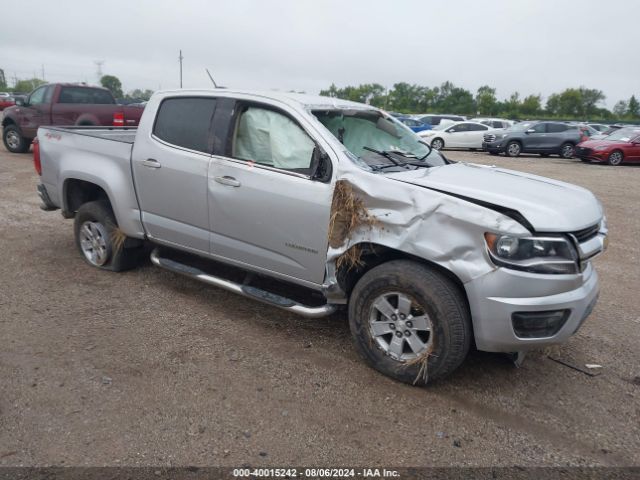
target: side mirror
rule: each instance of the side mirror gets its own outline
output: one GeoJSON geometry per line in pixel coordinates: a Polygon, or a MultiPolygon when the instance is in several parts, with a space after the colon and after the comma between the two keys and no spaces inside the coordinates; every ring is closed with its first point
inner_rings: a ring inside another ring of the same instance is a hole
{"type": "Polygon", "coordinates": [[[15,101],[15,105],[18,106],[26,106],[26,101],[20,98],[16,98],[15,101]]]}
{"type": "Polygon", "coordinates": [[[527,130],[524,132],[527,134],[536,133],[535,129],[532,128],[527,130]]]}
{"type": "Polygon", "coordinates": [[[447,129],[446,132],[449,133],[454,133],[458,131],[452,128],[449,129],[447,129]]]}
{"type": "Polygon", "coordinates": [[[310,176],[312,180],[323,182],[326,182],[330,180],[332,172],[332,164],[328,155],[318,146],[316,146],[313,151],[311,165],[311,172],[310,176]]]}

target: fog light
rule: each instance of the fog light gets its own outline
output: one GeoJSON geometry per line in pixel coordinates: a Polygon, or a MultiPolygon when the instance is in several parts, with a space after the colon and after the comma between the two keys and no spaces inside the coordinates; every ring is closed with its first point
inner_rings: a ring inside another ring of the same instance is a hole
{"type": "Polygon", "coordinates": [[[512,314],[512,323],[514,331],[517,337],[522,338],[539,338],[550,337],[558,333],[565,323],[569,316],[571,310],[564,310],[527,312],[516,312],[512,314]]]}

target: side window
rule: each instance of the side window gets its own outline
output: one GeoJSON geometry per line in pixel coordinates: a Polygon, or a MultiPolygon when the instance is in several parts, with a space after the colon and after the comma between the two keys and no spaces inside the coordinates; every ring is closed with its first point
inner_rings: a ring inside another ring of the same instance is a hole
{"type": "Polygon", "coordinates": [[[47,102],[45,100],[46,92],[48,87],[44,86],[37,89],[30,95],[29,100],[29,104],[32,105],[39,105],[47,102]]]}
{"type": "Polygon", "coordinates": [[[557,133],[566,131],[569,127],[565,124],[557,123],[549,123],[548,126],[548,130],[546,130],[550,133],[557,133]]]}
{"type": "Polygon", "coordinates": [[[249,106],[244,108],[238,117],[232,143],[232,156],[237,159],[249,161],[268,166],[281,169],[308,172],[311,166],[315,143],[299,125],[287,116],[270,109],[253,106],[249,106]]]}
{"type": "Polygon", "coordinates": [[[476,124],[472,124],[467,124],[469,127],[469,131],[481,131],[488,130],[488,127],[484,125],[476,124]]]}
{"type": "Polygon", "coordinates": [[[547,124],[543,123],[539,123],[541,124],[538,124],[533,127],[532,127],[536,134],[537,133],[546,133],[546,128],[547,124]]]}
{"type": "Polygon", "coordinates": [[[160,105],[153,129],[154,136],[170,144],[204,153],[210,153],[209,140],[211,123],[217,99],[210,98],[178,97],[165,99],[160,105]]]}

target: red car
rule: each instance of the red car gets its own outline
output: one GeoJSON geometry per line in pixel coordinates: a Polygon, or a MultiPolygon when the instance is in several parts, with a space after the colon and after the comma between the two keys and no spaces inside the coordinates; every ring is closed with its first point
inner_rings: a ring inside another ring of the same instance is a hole
{"type": "Polygon", "coordinates": [[[13,97],[9,96],[0,96],[0,111],[1,111],[8,107],[15,105],[15,101],[13,97]]]}
{"type": "Polygon", "coordinates": [[[590,140],[579,143],[576,147],[575,151],[575,155],[585,162],[605,162],[611,165],[619,165],[624,162],[635,163],[640,161],[640,127],[626,127],[615,131],[607,137],[597,140],[590,140]]]}

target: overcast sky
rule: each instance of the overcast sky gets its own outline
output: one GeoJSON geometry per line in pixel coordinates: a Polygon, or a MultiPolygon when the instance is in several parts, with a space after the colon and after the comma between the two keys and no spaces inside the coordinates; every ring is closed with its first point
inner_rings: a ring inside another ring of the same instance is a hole
{"type": "Polygon", "coordinates": [[[111,0],[107,2],[80,0],[21,0],[18,7],[9,9],[13,20],[8,20],[4,8],[0,28],[0,65],[11,85],[15,74],[20,79],[44,75],[47,81],[97,81],[95,60],[104,60],[103,72],[119,76],[126,91],[136,88],[167,89],[179,87],[178,50],[184,50],[184,87],[210,87],[204,68],[209,67],[218,83],[235,88],[296,90],[315,93],[333,83],[339,86],[376,82],[389,87],[399,81],[434,86],[448,80],[473,91],[485,83],[497,88],[500,99],[517,90],[522,96],[538,92],[545,97],[564,88],[583,85],[605,91],[607,107],[640,92],[640,64],[635,49],[640,13],[640,2],[633,0],[459,0],[441,1],[419,0],[243,0],[221,1],[187,0],[111,0]]]}

